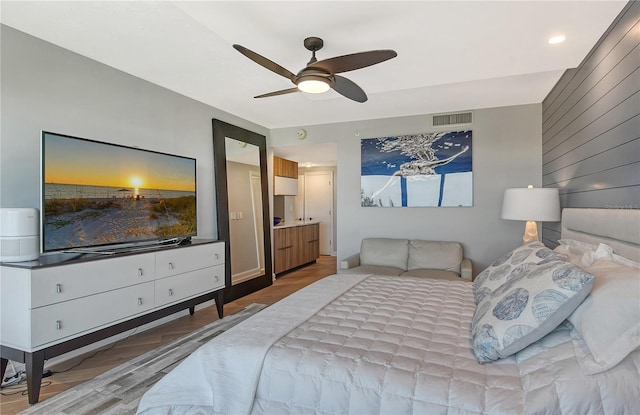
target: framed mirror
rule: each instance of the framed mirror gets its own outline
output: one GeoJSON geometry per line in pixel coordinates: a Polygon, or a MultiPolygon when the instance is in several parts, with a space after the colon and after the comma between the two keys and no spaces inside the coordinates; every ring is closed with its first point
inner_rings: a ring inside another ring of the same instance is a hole
{"type": "Polygon", "coordinates": [[[263,135],[214,119],[213,124],[213,139],[218,226],[219,239],[225,241],[226,256],[225,261],[225,302],[229,302],[272,284],[271,244],[266,153],[266,139],[263,135]]]}

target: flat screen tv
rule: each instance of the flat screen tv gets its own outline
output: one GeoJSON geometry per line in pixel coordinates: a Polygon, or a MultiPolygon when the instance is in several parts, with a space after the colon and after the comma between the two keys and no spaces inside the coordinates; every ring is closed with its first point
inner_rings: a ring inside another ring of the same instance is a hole
{"type": "Polygon", "coordinates": [[[196,215],[196,159],[48,132],[42,132],[41,151],[41,202],[42,252],[82,250],[97,251],[109,248],[130,248],[152,244],[186,240],[197,233],[196,215]]]}

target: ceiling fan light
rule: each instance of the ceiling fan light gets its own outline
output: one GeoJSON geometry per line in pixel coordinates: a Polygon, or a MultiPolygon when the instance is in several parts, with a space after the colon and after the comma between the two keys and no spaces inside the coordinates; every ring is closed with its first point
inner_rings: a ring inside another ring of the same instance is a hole
{"type": "Polygon", "coordinates": [[[310,76],[304,78],[298,82],[297,86],[300,91],[308,93],[323,93],[328,91],[331,87],[329,83],[325,78],[316,76],[310,76]]]}

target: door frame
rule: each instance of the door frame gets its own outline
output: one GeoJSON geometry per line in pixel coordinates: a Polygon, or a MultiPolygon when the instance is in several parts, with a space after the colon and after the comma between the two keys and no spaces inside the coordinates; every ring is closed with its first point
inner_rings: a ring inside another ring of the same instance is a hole
{"type": "Polygon", "coordinates": [[[329,174],[331,178],[331,188],[329,193],[331,200],[331,208],[329,228],[330,232],[330,241],[331,239],[329,253],[323,253],[322,250],[323,246],[321,244],[320,247],[321,255],[336,255],[335,240],[335,231],[334,227],[335,217],[335,202],[334,198],[336,173],[332,170],[313,170],[302,173],[305,175],[304,184],[304,199],[303,203],[304,209],[304,217],[305,221],[308,217],[307,206],[307,183],[308,185],[307,175],[324,175],[329,174]]]}

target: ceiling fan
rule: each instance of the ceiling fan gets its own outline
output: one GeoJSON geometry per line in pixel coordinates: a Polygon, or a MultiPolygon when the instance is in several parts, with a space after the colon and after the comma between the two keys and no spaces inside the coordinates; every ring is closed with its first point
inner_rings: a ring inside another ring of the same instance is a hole
{"type": "Polygon", "coordinates": [[[346,72],[377,64],[396,57],[397,53],[392,50],[375,50],[339,56],[319,61],[316,58],[316,52],[323,47],[323,39],[316,37],[309,37],[304,40],[304,47],[312,52],[312,56],[306,67],[295,74],[266,58],[238,44],[233,44],[234,48],[247,57],[262,66],[292,81],[297,87],[271,92],[257,96],[253,98],[262,98],[297,92],[320,93],[325,92],[332,88],[340,94],[350,99],[361,103],[367,101],[367,95],[359,86],[352,81],[342,76],[336,75],[338,73],[346,72]]]}

